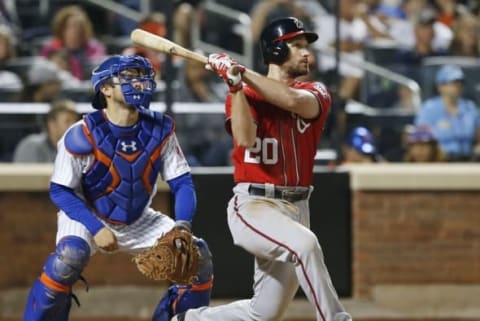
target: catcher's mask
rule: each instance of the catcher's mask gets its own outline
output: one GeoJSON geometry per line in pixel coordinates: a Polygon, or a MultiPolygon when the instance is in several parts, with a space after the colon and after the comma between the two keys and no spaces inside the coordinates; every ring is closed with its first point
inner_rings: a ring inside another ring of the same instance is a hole
{"type": "Polygon", "coordinates": [[[141,56],[124,56],[116,55],[108,58],[93,70],[91,82],[95,92],[95,96],[92,102],[93,107],[97,109],[105,108],[105,99],[100,89],[103,84],[109,81],[114,85],[120,85],[123,94],[126,102],[139,110],[148,109],[151,99],[156,87],[156,83],[154,79],[155,73],[149,60],[141,56]]]}
{"type": "Polygon", "coordinates": [[[282,64],[288,57],[289,53],[289,49],[285,41],[300,35],[304,35],[310,44],[318,39],[318,35],[313,32],[306,31],[302,22],[296,18],[292,17],[287,17],[274,20],[268,25],[265,28],[262,32],[260,39],[260,45],[264,63],[268,65],[269,63],[282,64]]]}

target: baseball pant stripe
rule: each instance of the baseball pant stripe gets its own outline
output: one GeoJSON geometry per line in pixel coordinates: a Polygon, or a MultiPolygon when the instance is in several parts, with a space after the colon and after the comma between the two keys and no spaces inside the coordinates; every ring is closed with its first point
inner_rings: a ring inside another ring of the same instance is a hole
{"type": "Polygon", "coordinates": [[[234,208],[236,216],[244,223],[246,227],[250,229],[255,233],[275,244],[286,249],[295,256],[300,265],[302,269],[302,273],[303,273],[313,297],[316,308],[324,321],[327,321],[320,307],[317,296],[313,287],[311,281],[306,272],[305,266],[301,259],[296,252],[284,244],[267,235],[253,226],[247,222],[239,211],[238,206],[238,195],[235,198],[235,204],[234,208]]]}

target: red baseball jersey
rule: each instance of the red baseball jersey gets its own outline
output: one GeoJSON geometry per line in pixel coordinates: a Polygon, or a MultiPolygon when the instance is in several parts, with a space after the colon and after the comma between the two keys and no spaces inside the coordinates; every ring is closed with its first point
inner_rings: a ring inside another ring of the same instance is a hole
{"type": "MultiPolygon", "coordinates": [[[[304,82],[296,81],[290,86],[297,89],[305,89],[314,94],[318,101],[320,108],[320,115],[314,119],[307,120],[295,114],[279,108],[269,103],[250,87],[245,87],[244,92],[249,103],[251,112],[258,126],[255,145],[248,149],[238,146],[234,141],[234,147],[232,158],[235,167],[234,174],[235,183],[245,182],[260,183],[268,183],[285,186],[308,186],[312,184],[314,160],[318,143],[322,135],[331,104],[331,97],[325,85],[319,82],[304,82]]],[[[231,95],[226,98],[226,129],[231,134],[230,120],[231,114],[231,95]]]]}

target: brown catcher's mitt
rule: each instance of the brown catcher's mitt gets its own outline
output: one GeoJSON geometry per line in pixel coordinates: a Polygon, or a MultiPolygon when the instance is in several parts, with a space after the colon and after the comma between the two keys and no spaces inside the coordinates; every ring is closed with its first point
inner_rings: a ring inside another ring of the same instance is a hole
{"type": "Polygon", "coordinates": [[[187,285],[196,280],[199,267],[200,253],[198,248],[194,242],[193,235],[187,230],[178,228],[174,228],[159,238],[154,246],[135,256],[133,260],[136,264],[140,272],[150,279],[157,280],[167,280],[180,285],[187,285]]]}

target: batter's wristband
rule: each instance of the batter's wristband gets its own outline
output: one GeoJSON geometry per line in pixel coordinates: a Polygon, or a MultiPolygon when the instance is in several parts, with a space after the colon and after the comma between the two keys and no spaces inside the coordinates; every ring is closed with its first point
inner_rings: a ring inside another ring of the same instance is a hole
{"type": "Polygon", "coordinates": [[[235,93],[243,89],[243,85],[244,84],[240,83],[234,86],[229,86],[229,92],[231,93],[235,93]]]}

